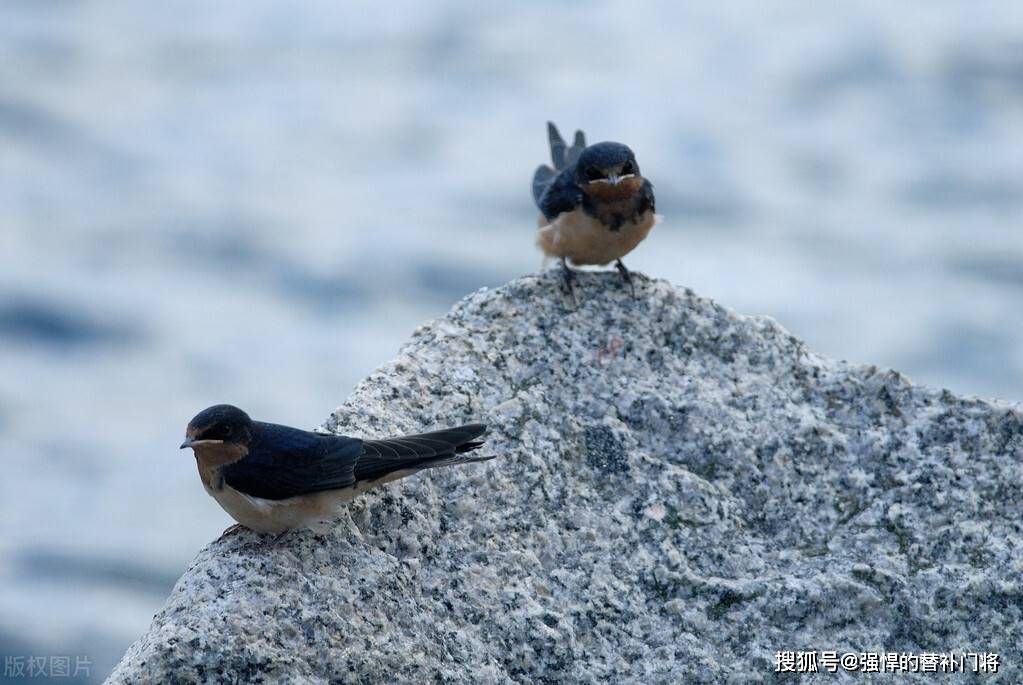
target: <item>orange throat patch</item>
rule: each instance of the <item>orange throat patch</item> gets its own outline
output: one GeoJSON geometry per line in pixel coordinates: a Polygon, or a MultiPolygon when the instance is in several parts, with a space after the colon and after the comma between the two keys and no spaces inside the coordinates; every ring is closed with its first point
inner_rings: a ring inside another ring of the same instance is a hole
{"type": "Polygon", "coordinates": [[[622,201],[632,197],[641,189],[643,182],[643,177],[632,177],[624,180],[615,185],[601,182],[590,183],[582,186],[582,191],[598,203],[622,201]]]}
{"type": "Polygon", "coordinates": [[[248,449],[244,445],[225,443],[217,444],[197,445],[194,450],[198,471],[205,486],[213,490],[220,490],[223,486],[223,477],[222,473],[223,467],[244,458],[248,453],[248,449]]]}

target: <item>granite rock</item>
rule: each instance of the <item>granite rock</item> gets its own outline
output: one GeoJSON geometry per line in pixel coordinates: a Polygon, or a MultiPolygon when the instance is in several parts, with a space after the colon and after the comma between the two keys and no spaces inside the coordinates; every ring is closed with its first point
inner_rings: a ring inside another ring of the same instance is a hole
{"type": "MultiPolygon", "coordinates": [[[[982,682],[1023,681],[1023,465],[1023,419],[1019,407],[917,386],[895,371],[823,359],[770,319],[740,316],[695,293],[637,275],[635,298],[610,273],[581,273],[573,300],[559,290],[556,271],[470,294],[445,317],[420,327],[396,358],[365,379],[326,422],[325,430],[375,437],[481,419],[491,424],[486,450],[500,457],[484,464],[426,472],[361,497],[331,529],[293,533],[275,548],[248,530],[221,538],[201,551],[145,634],[126,653],[110,682],[690,683],[868,682],[860,673],[776,674],[777,652],[998,652],[1000,669],[982,682]]],[[[869,682],[945,682],[931,673],[879,676],[869,682]]]]}

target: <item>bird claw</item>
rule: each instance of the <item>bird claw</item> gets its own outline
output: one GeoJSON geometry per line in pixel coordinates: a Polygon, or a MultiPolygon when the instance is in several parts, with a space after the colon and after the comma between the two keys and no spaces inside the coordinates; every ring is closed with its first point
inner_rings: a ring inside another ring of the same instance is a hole
{"type": "Polygon", "coordinates": [[[291,529],[286,529],[281,532],[275,535],[268,541],[265,543],[265,547],[271,549],[276,548],[283,539],[287,536],[291,529]]]}
{"type": "Polygon", "coordinates": [[[219,539],[224,539],[230,536],[236,535],[246,528],[240,524],[237,523],[224,530],[219,539]]]}

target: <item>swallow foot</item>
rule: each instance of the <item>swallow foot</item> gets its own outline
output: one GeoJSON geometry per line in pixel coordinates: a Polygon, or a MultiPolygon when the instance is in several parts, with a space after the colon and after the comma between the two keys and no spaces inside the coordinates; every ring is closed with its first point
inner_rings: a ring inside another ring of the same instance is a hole
{"type": "Polygon", "coordinates": [[[279,546],[282,540],[290,533],[291,529],[286,529],[281,532],[275,535],[268,541],[265,544],[268,549],[273,549],[279,546]]]}
{"type": "Polygon", "coordinates": [[[562,288],[567,295],[574,295],[574,280],[576,275],[574,270],[570,268],[567,264],[566,258],[562,257],[560,261],[561,265],[562,279],[562,288]]]}
{"type": "Polygon", "coordinates": [[[240,524],[234,524],[223,531],[219,539],[223,539],[237,534],[246,529],[240,524]]]}
{"type": "Polygon", "coordinates": [[[619,258],[615,264],[616,269],[618,270],[622,277],[623,281],[629,285],[633,298],[636,295],[635,284],[632,278],[631,273],[619,258]]]}

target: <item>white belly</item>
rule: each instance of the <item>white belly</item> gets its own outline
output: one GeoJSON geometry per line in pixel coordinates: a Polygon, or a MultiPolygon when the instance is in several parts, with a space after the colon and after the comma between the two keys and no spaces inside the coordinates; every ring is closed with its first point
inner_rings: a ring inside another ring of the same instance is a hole
{"type": "Polygon", "coordinates": [[[643,240],[661,217],[650,212],[644,214],[635,222],[625,222],[618,231],[612,231],[597,220],[580,210],[559,214],[554,221],[544,224],[546,220],[542,217],[537,239],[537,244],[547,256],[568,258],[574,265],[603,265],[625,256],[643,240]]]}
{"type": "Polygon", "coordinates": [[[250,496],[225,484],[219,491],[206,486],[207,491],[231,517],[247,528],[263,533],[279,534],[285,530],[305,527],[338,518],[344,505],[360,493],[356,488],[327,491],[280,500],[271,500],[250,496]]]}
{"type": "Polygon", "coordinates": [[[261,533],[279,534],[285,530],[308,527],[322,522],[333,521],[341,516],[344,506],[357,496],[375,487],[416,473],[420,469],[412,468],[393,472],[375,480],[359,482],[350,487],[325,491],[278,500],[272,500],[252,496],[239,491],[222,482],[222,489],[215,490],[203,481],[206,490],[232,518],[244,526],[261,533]]]}

